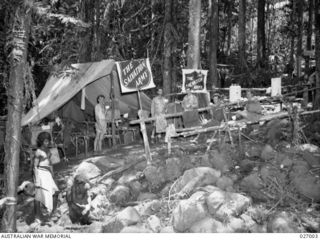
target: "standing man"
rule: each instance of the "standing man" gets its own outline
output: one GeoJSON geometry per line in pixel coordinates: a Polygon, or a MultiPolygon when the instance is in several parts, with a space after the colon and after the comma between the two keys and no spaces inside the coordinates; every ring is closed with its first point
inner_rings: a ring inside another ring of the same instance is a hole
{"type": "Polygon", "coordinates": [[[151,137],[153,140],[155,136],[155,132],[159,133],[157,134],[158,138],[162,137],[161,136],[161,132],[165,132],[165,131],[167,124],[166,119],[162,116],[165,114],[166,108],[168,101],[164,96],[163,98],[163,91],[160,87],[157,91],[157,96],[153,98],[151,106],[151,113],[152,117],[156,117],[157,118],[155,122],[154,128],[153,128],[151,137]]]}
{"type": "Polygon", "coordinates": [[[96,121],[95,125],[96,129],[96,135],[94,143],[94,151],[101,151],[102,149],[102,145],[103,137],[106,132],[107,125],[106,118],[105,98],[103,95],[99,95],[97,98],[97,103],[98,103],[95,107],[95,117],[96,121]]]}

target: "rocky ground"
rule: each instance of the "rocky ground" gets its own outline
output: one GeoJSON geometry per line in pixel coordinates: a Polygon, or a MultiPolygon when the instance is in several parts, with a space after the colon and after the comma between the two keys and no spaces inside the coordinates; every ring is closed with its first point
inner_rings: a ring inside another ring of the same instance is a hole
{"type": "Polygon", "coordinates": [[[35,227],[32,223],[32,198],[22,194],[19,205],[18,216],[18,232],[87,232],[108,233],[129,232],[160,233],[187,232],[221,232],[225,233],[240,232],[320,232],[320,181],[319,177],[320,151],[317,146],[310,144],[300,144],[292,146],[279,135],[279,127],[284,122],[274,122],[267,126],[265,130],[257,129],[243,135],[240,142],[234,135],[235,143],[233,147],[225,138],[221,142],[217,138],[208,151],[206,142],[211,134],[202,134],[196,143],[189,141],[193,138],[174,139],[172,153],[168,155],[166,143],[151,144],[152,164],[148,166],[144,158],[144,149],[142,143],[126,146],[107,151],[103,155],[69,161],[69,164],[61,164],[55,167],[55,178],[60,190],[57,209],[45,225],[35,227]]]}

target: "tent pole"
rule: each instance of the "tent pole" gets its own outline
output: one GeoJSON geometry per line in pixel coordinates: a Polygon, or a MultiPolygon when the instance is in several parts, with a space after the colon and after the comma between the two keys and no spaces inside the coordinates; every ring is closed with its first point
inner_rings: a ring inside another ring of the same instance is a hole
{"type": "Polygon", "coordinates": [[[114,148],[116,144],[115,139],[115,124],[114,120],[115,116],[115,104],[114,97],[115,99],[114,86],[114,81],[113,72],[111,75],[111,92],[110,96],[111,98],[112,114],[111,120],[112,134],[112,148],[114,148]]]}
{"type": "Polygon", "coordinates": [[[150,148],[147,134],[146,129],[145,121],[143,121],[144,116],[143,115],[141,100],[140,91],[138,88],[138,97],[139,101],[140,109],[138,113],[140,121],[141,119],[142,121],[140,123],[140,127],[143,138],[145,150],[146,160],[147,158],[147,165],[151,165],[152,160],[150,148]]]}

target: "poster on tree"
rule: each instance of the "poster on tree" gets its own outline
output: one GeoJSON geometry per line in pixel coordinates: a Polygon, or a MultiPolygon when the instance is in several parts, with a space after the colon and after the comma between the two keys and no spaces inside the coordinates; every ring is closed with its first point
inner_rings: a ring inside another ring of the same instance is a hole
{"type": "Polygon", "coordinates": [[[116,62],[117,69],[120,81],[121,91],[123,93],[131,92],[153,88],[155,87],[150,66],[149,59],[141,59],[124,61],[116,62]]]}
{"type": "Polygon", "coordinates": [[[183,80],[182,87],[182,92],[185,92],[189,87],[191,90],[192,91],[197,91],[201,92],[206,91],[206,87],[207,75],[208,71],[207,70],[191,69],[182,69],[183,80]]]}

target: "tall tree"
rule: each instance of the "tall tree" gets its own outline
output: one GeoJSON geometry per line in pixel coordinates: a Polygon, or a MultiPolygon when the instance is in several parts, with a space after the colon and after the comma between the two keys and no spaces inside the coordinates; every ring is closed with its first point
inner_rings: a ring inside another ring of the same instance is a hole
{"type": "Polygon", "coordinates": [[[172,55],[174,36],[173,34],[175,30],[174,29],[172,22],[172,18],[173,2],[175,0],[166,0],[165,3],[165,19],[164,40],[164,56],[163,63],[164,61],[163,68],[163,86],[164,94],[167,94],[171,92],[172,70],[173,66],[172,61],[172,55]]]}
{"type": "MultiPolygon", "coordinates": [[[[6,196],[17,199],[17,187],[19,175],[19,160],[21,136],[21,116],[23,108],[24,82],[28,70],[27,57],[29,36],[30,32],[31,16],[30,6],[31,7],[34,1],[7,1],[7,9],[10,14],[12,19],[9,36],[9,40],[7,44],[10,51],[8,59],[10,66],[9,85],[7,90],[8,98],[8,110],[6,128],[5,153],[5,164],[6,168],[5,172],[6,180],[6,196]]],[[[6,207],[2,223],[3,232],[16,232],[16,214],[17,202],[12,200],[6,207]]]]}
{"type": "Polygon", "coordinates": [[[90,23],[91,27],[84,29],[83,30],[80,35],[80,41],[79,62],[84,63],[82,62],[87,62],[91,61],[92,57],[93,43],[94,43],[93,39],[94,33],[94,12],[93,14],[94,8],[94,1],[88,0],[81,0],[80,2],[80,6],[79,15],[80,19],[86,23],[90,23]]]}
{"type": "Polygon", "coordinates": [[[244,68],[247,68],[246,63],[246,58],[245,54],[246,46],[246,37],[245,33],[246,25],[246,0],[240,0],[239,9],[239,26],[238,30],[239,46],[239,52],[240,68],[242,72],[244,68]]]}
{"type": "Polygon", "coordinates": [[[297,76],[300,77],[301,75],[301,69],[302,51],[302,47],[303,29],[303,9],[304,7],[303,0],[299,0],[298,2],[297,0],[297,27],[298,27],[297,31],[298,35],[297,44],[296,60],[296,64],[297,76]]]}
{"type": "Polygon", "coordinates": [[[208,23],[209,29],[208,28],[209,36],[209,85],[209,90],[212,84],[213,85],[217,87],[221,87],[221,84],[218,77],[217,62],[218,43],[219,37],[219,17],[218,0],[209,0],[209,25],[208,23]]]}
{"type": "MultiPolygon", "coordinates": [[[[311,50],[312,48],[312,44],[313,22],[314,0],[309,0],[308,12],[308,16],[307,33],[307,37],[306,48],[307,50],[311,50]]],[[[305,65],[307,75],[308,74],[310,74],[310,69],[309,71],[310,63],[310,57],[308,56],[306,56],[306,60],[305,65]]]]}
{"type": "MultiPolygon", "coordinates": [[[[319,87],[320,87],[320,0],[315,0],[315,12],[314,10],[315,16],[315,48],[316,66],[316,86],[319,87]]],[[[320,99],[320,89],[317,89],[316,95],[316,99],[320,99]]]]}
{"type": "Polygon", "coordinates": [[[258,67],[263,68],[265,67],[266,57],[266,46],[265,27],[265,7],[266,1],[264,0],[258,0],[258,8],[257,6],[258,11],[258,15],[257,34],[257,63],[258,67]]]}
{"type": "Polygon", "coordinates": [[[188,40],[188,49],[187,64],[188,68],[194,69],[198,69],[200,66],[200,31],[201,27],[200,23],[201,17],[201,1],[197,0],[189,0],[189,19],[188,40]]]}

